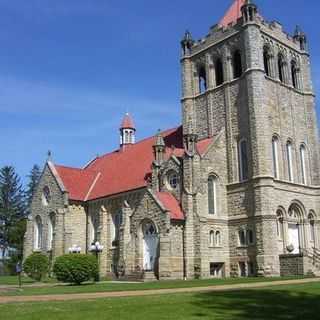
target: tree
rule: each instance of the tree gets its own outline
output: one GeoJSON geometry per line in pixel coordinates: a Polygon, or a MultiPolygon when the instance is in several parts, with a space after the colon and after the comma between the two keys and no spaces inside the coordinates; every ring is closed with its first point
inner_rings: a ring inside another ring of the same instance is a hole
{"type": "Polygon", "coordinates": [[[38,165],[34,165],[30,173],[27,177],[29,178],[29,181],[27,185],[26,196],[26,204],[28,212],[29,214],[33,196],[38,185],[41,175],[41,171],[39,166],[38,165]]]}
{"type": "Polygon", "coordinates": [[[25,216],[26,211],[25,208],[25,200],[24,193],[20,179],[12,166],[6,166],[0,169],[0,239],[2,247],[6,250],[10,246],[21,250],[25,224],[20,222],[25,216]],[[20,233],[20,235],[16,236],[16,232],[20,233]]]}

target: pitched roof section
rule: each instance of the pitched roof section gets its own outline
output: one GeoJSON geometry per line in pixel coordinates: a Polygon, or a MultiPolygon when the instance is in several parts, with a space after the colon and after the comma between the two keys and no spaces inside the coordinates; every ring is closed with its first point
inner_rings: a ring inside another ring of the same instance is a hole
{"type": "Polygon", "coordinates": [[[246,0],[234,0],[233,4],[230,7],[227,11],[223,18],[220,20],[219,25],[222,27],[226,27],[231,23],[236,23],[239,18],[241,18],[242,15],[241,10],[242,6],[245,4],[246,0]]]}
{"type": "Polygon", "coordinates": [[[156,196],[163,205],[170,213],[170,218],[174,220],[184,220],[185,218],[184,214],[180,205],[176,198],[170,193],[168,192],[158,192],[157,191],[156,196]]]}
{"type": "Polygon", "coordinates": [[[99,176],[99,173],[91,170],[86,170],[56,165],[55,164],[55,168],[64,185],[66,189],[69,193],[69,198],[73,200],[84,201],[94,183],[99,176]]]}
{"type": "MultiPolygon", "coordinates": [[[[152,164],[154,157],[153,145],[155,144],[157,137],[152,136],[128,147],[124,149],[120,149],[97,158],[91,161],[87,166],[82,169],[73,168],[62,166],[55,166],[57,172],[69,194],[69,199],[83,201],[92,200],[141,188],[146,187],[151,176],[152,172],[152,164]]],[[[184,153],[182,127],[167,130],[161,133],[165,144],[165,159],[169,159],[173,155],[177,157],[182,157],[184,153]]],[[[201,140],[197,144],[197,149],[201,155],[205,153],[213,138],[201,140]]]]}
{"type": "Polygon", "coordinates": [[[120,129],[135,129],[135,125],[132,117],[129,113],[126,113],[122,121],[120,129]]]}

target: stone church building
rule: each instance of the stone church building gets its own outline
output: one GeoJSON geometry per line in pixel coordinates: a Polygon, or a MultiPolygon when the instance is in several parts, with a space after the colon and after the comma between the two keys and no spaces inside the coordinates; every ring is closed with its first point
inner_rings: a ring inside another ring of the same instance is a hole
{"type": "Polygon", "coordinates": [[[118,150],[95,158],[82,168],[66,167],[47,161],[32,203],[32,212],[28,221],[24,247],[25,257],[37,250],[46,253],[52,260],[76,247],[83,253],[89,252],[92,243],[98,241],[103,247],[99,260],[101,274],[123,279],[170,279],[249,276],[274,276],[296,274],[318,273],[320,264],[320,180],[318,130],[306,35],[298,27],[292,36],[286,33],[278,22],[266,22],[253,1],[235,0],[218,24],[212,26],[205,37],[196,41],[188,31],[181,42],[182,125],[137,142],[135,138],[136,129],[132,117],[126,113],[120,128],[120,146],[118,150]]]}

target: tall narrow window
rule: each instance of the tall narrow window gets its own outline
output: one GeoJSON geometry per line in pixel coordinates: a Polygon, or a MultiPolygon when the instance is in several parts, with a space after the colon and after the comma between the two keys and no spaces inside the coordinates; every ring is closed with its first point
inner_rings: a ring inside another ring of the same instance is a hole
{"type": "Polygon", "coordinates": [[[243,229],[242,228],[239,232],[239,245],[241,246],[245,246],[247,245],[246,236],[246,231],[243,229]]]}
{"type": "Polygon", "coordinates": [[[310,213],[308,217],[310,229],[310,240],[311,242],[315,242],[315,221],[314,217],[312,213],[310,213]]]}
{"type": "Polygon", "coordinates": [[[239,143],[239,171],[240,181],[243,181],[248,179],[248,159],[247,144],[246,140],[242,139],[239,143]]]}
{"type": "Polygon", "coordinates": [[[40,217],[38,215],[35,220],[34,227],[34,249],[38,250],[42,249],[42,240],[43,234],[42,221],[40,217]]]}
{"type": "Polygon", "coordinates": [[[206,70],[204,66],[202,66],[201,68],[200,66],[199,73],[199,93],[202,93],[206,91],[207,89],[207,85],[206,70]]]}
{"type": "Polygon", "coordinates": [[[53,235],[55,226],[55,219],[54,214],[50,214],[48,220],[48,225],[47,242],[47,248],[48,250],[52,250],[53,235]]]}
{"type": "Polygon", "coordinates": [[[281,211],[279,209],[277,212],[277,235],[278,239],[283,239],[283,215],[281,211]]]}
{"type": "Polygon", "coordinates": [[[221,245],[221,235],[220,231],[216,231],[215,236],[215,246],[220,247],[221,245]]]}
{"type": "Polygon", "coordinates": [[[278,154],[279,141],[277,137],[275,135],[272,140],[272,149],[273,167],[273,173],[275,178],[278,179],[279,177],[279,169],[278,154]]]}
{"type": "Polygon", "coordinates": [[[216,82],[216,86],[222,85],[224,81],[223,66],[222,62],[220,58],[218,58],[215,63],[215,74],[216,82]]]}
{"type": "Polygon", "coordinates": [[[239,50],[236,50],[233,55],[233,73],[234,79],[237,78],[239,78],[242,74],[242,63],[241,54],[239,50]]]}
{"type": "Polygon", "coordinates": [[[291,63],[291,69],[292,83],[293,87],[297,89],[298,87],[298,70],[296,61],[293,60],[291,63]]]}
{"type": "Polygon", "coordinates": [[[278,57],[278,68],[279,76],[279,80],[284,83],[285,81],[285,62],[284,58],[282,54],[279,54],[278,57]]]}
{"type": "Polygon", "coordinates": [[[286,146],[287,152],[287,161],[288,173],[288,177],[290,182],[293,182],[293,170],[292,163],[293,165],[292,158],[292,143],[289,141],[288,141],[286,146]]]}
{"type": "Polygon", "coordinates": [[[210,176],[208,179],[208,210],[209,214],[216,214],[217,208],[217,178],[214,176],[210,176]]]}
{"type": "Polygon", "coordinates": [[[269,49],[268,47],[264,47],[263,57],[264,61],[264,67],[266,75],[269,76],[271,75],[270,70],[270,56],[269,49]]]}
{"type": "Polygon", "coordinates": [[[300,148],[300,154],[301,170],[301,174],[302,184],[306,184],[306,149],[304,145],[301,145],[300,148]]]}
{"type": "Polygon", "coordinates": [[[214,237],[214,231],[210,231],[209,236],[209,240],[211,248],[212,246],[213,248],[215,240],[214,237]]]}

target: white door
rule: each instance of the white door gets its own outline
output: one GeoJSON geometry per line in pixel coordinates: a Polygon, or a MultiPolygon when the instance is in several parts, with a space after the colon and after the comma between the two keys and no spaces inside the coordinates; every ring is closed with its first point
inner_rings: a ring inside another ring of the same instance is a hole
{"type": "Polygon", "coordinates": [[[143,246],[144,256],[144,270],[149,271],[153,271],[154,269],[157,256],[158,238],[156,234],[149,234],[144,236],[143,246]]]}
{"type": "Polygon", "coordinates": [[[289,224],[288,227],[288,245],[292,245],[294,249],[291,253],[294,254],[299,254],[300,252],[300,248],[299,250],[300,245],[299,236],[299,226],[296,224],[289,224]]]}

